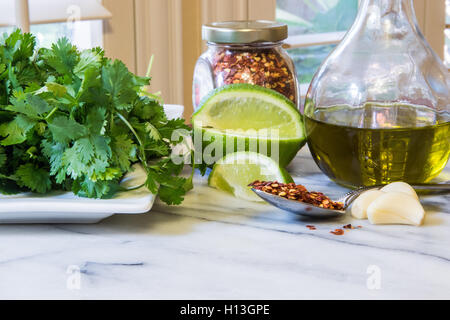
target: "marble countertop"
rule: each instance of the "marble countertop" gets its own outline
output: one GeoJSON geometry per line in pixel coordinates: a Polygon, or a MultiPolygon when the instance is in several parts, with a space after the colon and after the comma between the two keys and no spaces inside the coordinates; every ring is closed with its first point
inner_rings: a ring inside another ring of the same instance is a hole
{"type": "MultiPolygon", "coordinates": [[[[424,226],[374,226],[365,221],[352,220],[349,216],[325,221],[310,221],[262,204],[239,201],[224,193],[207,187],[205,178],[196,176],[195,189],[190,192],[181,206],[170,207],[158,202],[149,213],[135,216],[117,215],[94,225],[0,225],[0,299],[23,298],[99,299],[118,298],[176,299],[393,299],[401,298],[450,299],[450,196],[437,196],[422,198],[427,214],[424,226]],[[347,231],[343,236],[332,235],[330,231],[349,223],[361,225],[361,229],[347,231]],[[306,228],[307,224],[314,224],[318,229],[313,231],[306,228]]],[[[305,147],[289,168],[297,183],[305,184],[310,189],[333,195],[342,194],[347,190],[336,185],[319,172],[305,147]]],[[[450,177],[450,167],[448,166],[439,178],[447,181],[450,177]]]]}

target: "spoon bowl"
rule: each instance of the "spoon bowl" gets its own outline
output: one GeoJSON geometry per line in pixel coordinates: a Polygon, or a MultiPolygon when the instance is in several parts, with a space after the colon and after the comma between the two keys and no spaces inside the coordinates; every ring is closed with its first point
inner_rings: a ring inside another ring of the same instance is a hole
{"type": "Polygon", "coordinates": [[[335,210],[323,208],[310,204],[303,202],[288,199],[275,195],[256,189],[252,188],[252,192],[253,191],[261,198],[265,201],[274,206],[285,211],[288,211],[299,215],[316,218],[331,218],[345,215],[345,210],[335,210]]]}

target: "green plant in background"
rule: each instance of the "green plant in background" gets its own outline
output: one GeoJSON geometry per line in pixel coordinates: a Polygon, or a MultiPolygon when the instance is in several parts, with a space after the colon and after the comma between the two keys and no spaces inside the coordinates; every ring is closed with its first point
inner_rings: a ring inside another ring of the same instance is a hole
{"type": "Polygon", "coordinates": [[[354,21],[358,8],[358,0],[304,0],[300,1],[288,0],[277,0],[276,16],[278,21],[286,23],[290,29],[290,35],[339,31],[344,31],[348,29],[354,21]]]}
{"type": "MultiPolygon", "coordinates": [[[[322,32],[339,31],[343,31],[348,30],[353,23],[357,13],[358,9],[358,0],[340,0],[333,6],[329,8],[329,10],[322,12],[319,11],[315,17],[313,23],[314,27],[313,30],[318,33],[322,32]]],[[[327,1],[323,0],[322,2],[331,3],[336,2],[335,0],[327,1]]]]}
{"type": "MultiPolygon", "coordinates": [[[[288,52],[293,59],[295,64],[298,77],[300,83],[310,83],[317,69],[329,54],[335,47],[335,45],[323,45],[321,46],[316,46],[304,48],[297,48],[288,50],[288,52]]],[[[304,92],[301,93],[304,94],[304,92]]]]}
{"type": "MultiPolygon", "coordinates": [[[[276,16],[278,21],[286,23],[289,27],[289,34],[294,35],[318,33],[341,31],[346,31],[352,24],[356,16],[358,9],[358,0],[277,0],[277,9],[276,16]]],[[[288,51],[292,58],[296,67],[300,83],[309,83],[322,62],[333,49],[336,45],[325,45],[323,46],[317,46],[292,49],[288,51]]]]}

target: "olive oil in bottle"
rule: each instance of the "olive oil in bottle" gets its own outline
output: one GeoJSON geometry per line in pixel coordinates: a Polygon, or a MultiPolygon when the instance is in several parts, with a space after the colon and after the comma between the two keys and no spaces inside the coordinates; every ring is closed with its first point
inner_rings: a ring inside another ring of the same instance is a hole
{"type": "Polygon", "coordinates": [[[448,113],[438,113],[426,107],[397,104],[384,105],[380,104],[366,104],[361,107],[337,106],[325,108],[317,108],[312,117],[305,115],[305,122],[309,148],[316,162],[322,171],[336,182],[348,186],[355,186],[385,184],[396,181],[404,181],[410,183],[422,183],[427,182],[437,176],[446,165],[450,152],[450,117],[448,113]]]}

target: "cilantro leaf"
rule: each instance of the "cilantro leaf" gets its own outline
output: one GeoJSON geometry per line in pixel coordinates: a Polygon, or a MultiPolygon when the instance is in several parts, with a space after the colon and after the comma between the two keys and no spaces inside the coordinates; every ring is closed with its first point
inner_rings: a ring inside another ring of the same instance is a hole
{"type": "Polygon", "coordinates": [[[63,155],[66,145],[59,142],[53,143],[48,140],[42,140],[42,151],[45,156],[49,159],[50,165],[50,175],[55,176],[57,183],[62,183],[66,177],[66,172],[62,161],[63,155]]]}
{"type": "Polygon", "coordinates": [[[74,120],[63,116],[59,116],[54,118],[53,120],[48,126],[50,130],[53,135],[53,139],[58,142],[67,143],[71,141],[81,137],[87,134],[87,129],[85,127],[74,120]]]}
{"type": "Polygon", "coordinates": [[[76,47],[72,45],[68,39],[64,37],[58,40],[57,43],[52,45],[52,50],[45,50],[43,56],[48,65],[55,69],[59,74],[71,74],[74,68],[79,61],[78,53],[76,47]]]}
{"type": "Polygon", "coordinates": [[[105,180],[95,181],[95,182],[88,178],[81,180],[76,180],[73,185],[73,192],[78,195],[93,198],[107,198],[111,197],[113,193],[119,189],[119,184],[117,180],[113,181],[103,181],[105,180]]]}
{"type": "Polygon", "coordinates": [[[85,174],[86,170],[86,163],[82,160],[82,156],[78,152],[76,148],[72,147],[65,150],[61,160],[67,175],[74,179],[76,179],[85,174]]]}
{"type": "Polygon", "coordinates": [[[21,92],[16,92],[14,97],[11,98],[11,105],[4,108],[7,110],[21,113],[35,119],[39,119],[43,114],[48,112],[52,109],[46,101],[38,96],[30,94],[25,94],[21,92]]]}
{"type": "Polygon", "coordinates": [[[79,155],[79,159],[84,163],[89,163],[89,162],[93,157],[95,153],[94,146],[91,142],[90,139],[85,137],[80,139],[76,140],[72,147],[79,155]]]}
{"type": "Polygon", "coordinates": [[[47,82],[46,84],[46,88],[49,92],[53,93],[56,97],[60,97],[58,98],[64,97],[67,92],[67,88],[64,86],[57,83],[51,82],[47,82]]]}
{"type": "Polygon", "coordinates": [[[138,98],[135,102],[133,110],[131,111],[131,115],[139,118],[143,120],[151,121],[153,123],[163,123],[167,121],[166,116],[162,107],[158,101],[151,99],[147,97],[143,96],[138,98]]]}
{"type": "Polygon", "coordinates": [[[131,164],[132,162],[136,161],[137,146],[136,146],[128,135],[123,134],[117,136],[112,139],[112,143],[111,150],[112,148],[113,161],[118,164],[122,170],[126,172],[130,170],[131,164]]]}
{"type": "MultiPolygon", "coordinates": [[[[183,187],[173,188],[165,186],[161,186],[159,190],[158,194],[161,200],[170,205],[177,205],[181,204],[184,199],[183,195],[187,192],[186,191],[183,187]]],[[[178,182],[182,185],[184,184],[184,180],[182,180],[178,182]]]]}
{"type": "Polygon", "coordinates": [[[62,157],[62,164],[65,168],[67,173],[71,178],[76,179],[85,175],[90,176],[104,172],[108,166],[108,161],[111,154],[111,150],[109,146],[109,139],[105,137],[96,135],[98,136],[93,136],[76,141],[72,147],[66,149],[62,157]]]}
{"type": "MultiPolygon", "coordinates": [[[[167,121],[163,126],[158,129],[160,134],[163,139],[167,139],[171,140],[172,138],[172,134],[175,130],[179,130],[180,136],[183,132],[184,133],[188,135],[190,133],[190,129],[185,123],[183,119],[174,119],[167,121]]],[[[179,137],[182,138],[182,136],[179,137]]]]}
{"type": "Polygon", "coordinates": [[[102,56],[102,52],[99,52],[94,49],[95,50],[85,50],[81,52],[79,61],[73,70],[74,74],[80,78],[83,78],[85,75],[85,71],[89,68],[93,68],[97,69],[101,67],[102,56]]]}
{"type": "Polygon", "coordinates": [[[23,143],[27,138],[27,133],[36,125],[37,121],[26,116],[21,114],[18,114],[13,121],[6,123],[0,124],[0,135],[7,138],[1,140],[0,144],[4,146],[8,146],[23,143]]]}
{"type": "Polygon", "coordinates": [[[88,112],[87,118],[86,121],[86,126],[91,134],[101,134],[101,133],[104,128],[106,120],[106,111],[104,108],[98,107],[96,108],[91,108],[88,112]]]}
{"type": "Polygon", "coordinates": [[[28,163],[23,165],[19,166],[15,173],[15,176],[18,180],[18,185],[22,187],[26,187],[33,191],[40,193],[44,193],[51,190],[51,183],[50,176],[49,172],[44,169],[36,167],[36,166],[30,163],[28,163]]]}
{"type": "Polygon", "coordinates": [[[133,76],[128,70],[126,66],[119,60],[115,60],[112,64],[108,64],[102,68],[102,81],[104,89],[110,97],[112,104],[117,110],[130,109],[131,104],[137,97],[137,93],[134,87],[133,82],[133,76]]]}
{"type": "Polygon", "coordinates": [[[7,62],[16,62],[20,60],[28,59],[32,56],[34,52],[35,43],[35,37],[28,33],[22,34],[20,29],[15,29],[5,40],[3,46],[3,53],[4,57],[7,62]]]}

